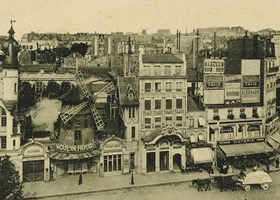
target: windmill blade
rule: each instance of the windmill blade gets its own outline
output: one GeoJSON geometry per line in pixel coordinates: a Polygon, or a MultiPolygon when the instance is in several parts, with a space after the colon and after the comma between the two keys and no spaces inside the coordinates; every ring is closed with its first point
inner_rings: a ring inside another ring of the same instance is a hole
{"type": "Polygon", "coordinates": [[[76,75],[76,77],[78,80],[78,82],[77,82],[79,86],[82,91],[83,94],[85,98],[89,99],[91,95],[88,91],[88,90],[84,82],[84,79],[82,74],[80,70],[78,70],[75,75],[76,75]]]}
{"type": "Polygon", "coordinates": [[[114,90],[115,88],[114,84],[111,82],[105,86],[96,93],[104,93],[102,92],[107,93],[108,93],[114,90]]]}
{"type": "Polygon", "coordinates": [[[103,130],[103,129],[105,125],[102,119],[101,118],[101,117],[96,108],[94,104],[91,104],[90,106],[92,113],[96,126],[99,131],[103,130]]]}
{"type": "Polygon", "coordinates": [[[72,120],[72,117],[82,110],[85,106],[86,108],[87,103],[85,102],[83,102],[78,105],[68,110],[64,113],[59,116],[61,116],[61,120],[62,120],[64,124],[68,122],[71,118],[72,120]]]}

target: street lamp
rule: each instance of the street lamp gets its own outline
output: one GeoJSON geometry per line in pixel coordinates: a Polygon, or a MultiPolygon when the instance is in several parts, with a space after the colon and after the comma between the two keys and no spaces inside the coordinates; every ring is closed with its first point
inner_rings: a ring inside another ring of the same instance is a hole
{"type": "Polygon", "coordinates": [[[134,160],[132,159],[130,163],[131,179],[131,185],[134,185],[134,179],[133,174],[134,164],[134,160]]]}

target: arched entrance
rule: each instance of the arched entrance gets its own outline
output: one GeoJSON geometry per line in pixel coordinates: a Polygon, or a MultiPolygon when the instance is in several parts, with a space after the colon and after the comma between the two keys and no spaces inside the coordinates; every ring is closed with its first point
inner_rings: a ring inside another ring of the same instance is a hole
{"type": "Polygon", "coordinates": [[[181,154],[178,153],[174,155],[173,158],[173,170],[180,170],[182,165],[181,161],[182,157],[181,154]]]}

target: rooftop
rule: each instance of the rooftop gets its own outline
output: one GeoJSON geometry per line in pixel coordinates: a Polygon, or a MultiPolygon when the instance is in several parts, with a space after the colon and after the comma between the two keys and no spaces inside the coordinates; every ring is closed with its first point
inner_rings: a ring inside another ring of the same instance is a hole
{"type": "Polygon", "coordinates": [[[183,61],[175,56],[171,54],[143,54],[142,59],[144,64],[145,63],[183,63],[183,61]]]}

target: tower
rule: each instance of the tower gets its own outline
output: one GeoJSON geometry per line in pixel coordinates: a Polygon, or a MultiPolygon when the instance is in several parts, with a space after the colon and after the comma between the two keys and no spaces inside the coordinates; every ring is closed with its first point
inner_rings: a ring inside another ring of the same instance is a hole
{"type": "Polygon", "coordinates": [[[18,52],[19,48],[17,41],[14,39],[14,35],[15,31],[14,31],[12,23],[16,21],[11,20],[11,27],[9,31],[8,30],[9,36],[9,37],[5,43],[4,46],[6,49],[5,53],[6,55],[5,59],[2,66],[3,71],[2,72],[2,85],[1,83],[2,91],[0,97],[2,96],[1,100],[8,101],[17,101],[18,99],[18,89],[19,69],[19,65],[17,57],[18,52]]]}

